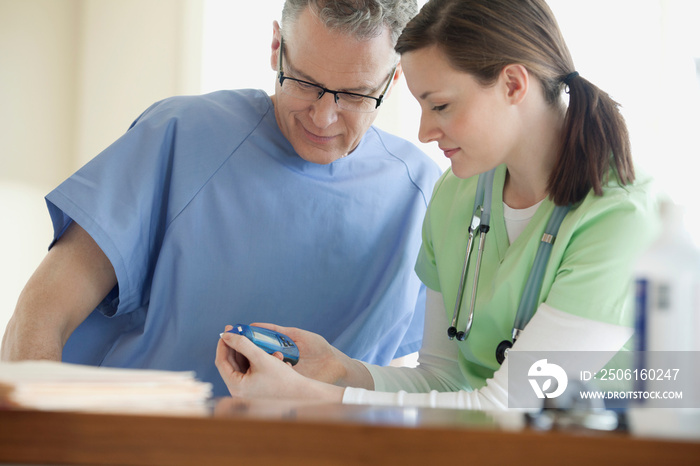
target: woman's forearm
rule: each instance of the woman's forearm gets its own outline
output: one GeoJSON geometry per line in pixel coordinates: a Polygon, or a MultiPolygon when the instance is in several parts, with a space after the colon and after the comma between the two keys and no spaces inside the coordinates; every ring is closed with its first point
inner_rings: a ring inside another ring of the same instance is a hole
{"type": "Polygon", "coordinates": [[[374,381],[370,373],[364,365],[358,360],[353,359],[338,350],[335,350],[337,354],[336,356],[343,366],[344,367],[343,376],[338,379],[334,384],[343,387],[354,387],[372,390],[374,389],[374,381]]]}

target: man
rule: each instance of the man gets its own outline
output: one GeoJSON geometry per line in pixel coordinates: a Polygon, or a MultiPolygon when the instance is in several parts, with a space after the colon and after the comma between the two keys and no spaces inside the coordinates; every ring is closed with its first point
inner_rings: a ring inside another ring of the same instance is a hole
{"type": "Polygon", "coordinates": [[[423,318],[421,286],[412,269],[420,242],[420,225],[439,168],[413,146],[372,126],[379,106],[401,74],[393,46],[403,26],[416,12],[415,2],[400,0],[349,1],[287,0],[280,24],[274,23],[271,62],[278,75],[273,97],[255,90],[223,91],[196,97],[177,97],[154,104],[132,124],[126,134],[47,196],[56,238],[46,257],[22,293],[3,340],[3,359],[53,359],[86,364],[196,371],[199,379],[214,383],[214,395],[227,393],[212,361],[219,334],[227,323],[273,322],[312,330],[351,356],[380,365],[419,349],[423,318]]]}

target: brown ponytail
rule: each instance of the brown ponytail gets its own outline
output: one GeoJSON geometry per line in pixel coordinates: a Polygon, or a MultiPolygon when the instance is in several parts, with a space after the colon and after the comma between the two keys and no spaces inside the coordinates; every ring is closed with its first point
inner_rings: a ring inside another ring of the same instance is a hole
{"type": "Polygon", "coordinates": [[[582,77],[577,76],[563,84],[568,87],[569,104],[565,119],[560,155],[550,176],[548,188],[551,197],[556,204],[561,205],[579,202],[592,188],[596,195],[602,195],[602,188],[607,180],[611,168],[622,186],[634,181],[635,177],[627,128],[619,109],[619,105],[606,93],[582,77]]]}
{"type": "Polygon", "coordinates": [[[576,73],[571,56],[552,12],[544,0],[429,0],[415,18],[409,22],[397,42],[396,51],[401,54],[433,45],[438,46],[446,55],[454,68],[472,74],[484,87],[494,83],[503,68],[512,63],[523,64],[542,84],[546,100],[552,105],[559,105],[564,91],[568,86],[569,106],[566,114],[560,153],[548,183],[549,195],[558,206],[580,202],[591,190],[599,196],[611,170],[619,183],[623,185],[634,182],[634,172],[627,129],[618,105],[604,92],[576,73]]]}

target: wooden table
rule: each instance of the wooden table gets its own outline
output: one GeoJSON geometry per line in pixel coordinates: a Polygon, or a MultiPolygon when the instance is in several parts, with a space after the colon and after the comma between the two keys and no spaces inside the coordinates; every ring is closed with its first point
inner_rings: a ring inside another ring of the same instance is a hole
{"type": "Polygon", "coordinates": [[[50,412],[15,410],[0,411],[0,463],[56,465],[61,464],[90,465],[215,465],[224,464],[329,465],[338,464],[429,465],[468,464],[476,466],[495,465],[538,465],[557,464],[597,466],[603,465],[700,464],[700,442],[669,441],[635,438],[623,433],[573,432],[542,432],[529,429],[506,429],[485,413],[458,410],[345,406],[305,403],[246,401],[223,399],[202,415],[151,415],[50,412]]]}

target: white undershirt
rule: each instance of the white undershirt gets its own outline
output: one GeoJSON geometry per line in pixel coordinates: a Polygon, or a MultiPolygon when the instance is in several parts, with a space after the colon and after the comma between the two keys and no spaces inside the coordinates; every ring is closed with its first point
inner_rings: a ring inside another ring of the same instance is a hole
{"type": "Polygon", "coordinates": [[[513,209],[503,202],[505,224],[508,237],[510,244],[512,244],[527,226],[529,222],[534,216],[537,210],[544,200],[544,199],[532,206],[524,209],[513,209]]]}

